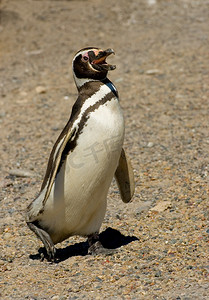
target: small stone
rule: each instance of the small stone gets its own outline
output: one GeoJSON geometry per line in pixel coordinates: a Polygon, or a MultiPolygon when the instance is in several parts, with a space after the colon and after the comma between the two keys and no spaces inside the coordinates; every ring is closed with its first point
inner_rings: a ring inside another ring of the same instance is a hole
{"type": "Polygon", "coordinates": [[[160,270],[155,273],[155,277],[161,277],[162,273],[160,270]]]}
{"type": "Polygon", "coordinates": [[[157,205],[150,209],[150,211],[155,212],[162,212],[164,211],[171,206],[171,201],[160,201],[157,205]]]}
{"type": "Polygon", "coordinates": [[[193,266],[189,265],[190,266],[187,266],[188,271],[189,269],[193,269],[193,266]]]}
{"type": "Polygon", "coordinates": [[[36,174],[32,172],[27,170],[21,169],[11,169],[9,172],[10,175],[20,177],[34,177],[35,175],[36,174]]]}
{"type": "Polygon", "coordinates": [[[27,96],[27,92],[25,91],[21,91],[20,94],[22,97],[26,97],[27,96]]]}
{"type": "Polygon", "coordinates": [[[152,201],[145,201],[140,203],[139,201],[139,208],[138,206],[135,210],[135,216],[139,216],[142,212],[148,211],[152,203],[152,201]]]}
{"type": "Polygon", "coordinates": [[[9,265],[7,265],[6,268],[6,270],[11,271],[12,267],[9,265]]]}
{"type": "Polygon", "coordinates": [[[1,111],[0,114],[0,118],[4,118],[6,116],[6,112],[5,111],[1,111]]]}
{"type": "Polygon", "coordinates": [[[38,50],[29,51],[25,51],[25,54],[29,56],[36,55],[38,55],[42,53],[44,51],[41,49],[36,49],[38,50]]]}
{"type": "Polygon", "coordinates": [[[55,126],[56,127],[52,127],[53,132],[54,131],[56,131],[60,130],[60,128],[55,126]]]}
{"type": "Polygon", "coordinates": [[[148,75],[154,75],[163,73],[160,71],[162,70],[156,69],[152,69],[148,70],[144,73],[148,75]]]}
{"type": "Polygon", "coordinates": [[[8,232],[7,231],[4,235],[4,239],[6,240],[10,240],[12,236],[12,234],[8,232]]]}
{"type": "Polygon", "coordinates": [[[176,94],[175,97],[176,99],[180,99],[185,98],[185,96],[181,94],[176,94]]]}
{"type": "Polygon", "coordinates": [[[100,277],[96,276],[96,280],[101,281],[99,282],[103,281],[100,277]]]}
{"type": "Polygon", "coordinates": [[[36,92],[37,94],[41,94],[46,93],[46,88],[43,86],[37,86],[36,88],[36,92]]]}
{"type": "Polygon", "coordinates": [[[0,266],[4,265],[5,263],[5,261],[1,259],[0,260],[0,266]]]}
{"type": "Polygon", "coordinates": [[[124,80],[123,77],[120,77],[116,79],[116,80],[114,81],[118,83],[123,81],[124,80]]]}
{"type": "Polygon", "coordinates": [[[150,148],[154,146],[154,143],[152,142],[148,142],[147,147],[150,148]]]}

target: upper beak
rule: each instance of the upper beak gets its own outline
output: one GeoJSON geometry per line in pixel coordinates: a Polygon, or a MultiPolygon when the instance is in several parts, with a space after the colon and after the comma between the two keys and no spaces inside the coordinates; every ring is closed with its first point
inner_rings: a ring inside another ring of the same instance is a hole
{"type": "Polygon", "coordinates": [[[114,50],[109,48],[109,49],[102,51],[100,51],[96,57],[96,58],[93,63],[97,63],[96,64],[103,62],[109,55],[114,54],[115,54],[114,50]]]}

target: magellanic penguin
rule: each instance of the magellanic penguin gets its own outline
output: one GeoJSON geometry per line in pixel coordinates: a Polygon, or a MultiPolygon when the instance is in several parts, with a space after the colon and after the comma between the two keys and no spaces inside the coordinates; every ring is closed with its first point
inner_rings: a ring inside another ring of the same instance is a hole
{"type": "Polygon", "coordinates": [[[88,254],[102,253],[104,249],[99,239],[99,231],[105,215],[107,202],[107,194],[114,174],[118,185],[123,202],[130,202],[134,192],[134,183],[133,172],[129,161],[122,147],[124,139],[124,117],[119,102],[117,90],[111,81],[106,77],[109,70],[114,70],[115,66],[107,63],[106,58],[115,52],[111,49],[104,50],[90,46],[79,51],[75,54],[72,64],[74,78],[78,91],[78,97],[73,106],[70,118],[55,144],[50,155],[46,172],[39,194],[27,208],[26,222],[29,227],[43,243],[46,249],[48,260],[54,260],[56,250],[54,245],[74,235],[79,235],[88,238],[89,245],[88,254]]]}

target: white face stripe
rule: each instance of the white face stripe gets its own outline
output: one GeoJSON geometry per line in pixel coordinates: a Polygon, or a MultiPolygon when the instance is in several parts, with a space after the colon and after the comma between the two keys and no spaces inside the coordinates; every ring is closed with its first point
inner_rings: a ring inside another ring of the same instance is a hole
{"type": "Polygon", "coordinates": [[[82,56],[88,52],[88,50],[84,50],[86,51],[81,51],[76,54],[73,59],[72,63],[73,65],[73,63],[78,56],[81,55],[82,55],[82,56]]]}
{"type": "Polygon", "coordinates": [[[91,51],[98,52],[103,50],[101,49],[91,48],[83,51],[79,51],[74,57],[72,63],[73,63],[76,58],[81,54],[82,56],[88,52],[91,51]]]}
{"type": "Polygon", "coordinates": [[[85,78],[77,78],[74,74],[74,79],[77,87],[79,88],[85,84],[87,82],[94,81],[96,80],[85,78]]]}

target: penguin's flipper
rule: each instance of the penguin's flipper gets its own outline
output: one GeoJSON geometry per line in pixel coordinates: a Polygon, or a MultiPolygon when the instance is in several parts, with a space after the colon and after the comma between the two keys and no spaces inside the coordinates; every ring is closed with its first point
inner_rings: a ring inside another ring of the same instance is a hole
{"type": "MultiPolygon", "coordinates": [[[[69,122],[63,130],[54,146],[50,155],[46,172],[41,189],[41,191],[47,186],[43,202],[43,206],[46,202],[47,198],[48,198],[56,176],[61,162],[63,153],[67,144],[68,143],[74,139],[77,129],[78,128],[72,128],[70,122],[69,122]]],[[[70,151],[70,147],[68,150],[70,151]]]]}
{"type": "Polygon", "coordinates": [[[123,148],[122,147],[121,155],[119,161],[118,166],[115,172],[115,176],[122,200],[122,201],[126,203],[130,202],[133,196],[135,190],[134,175],[132,167],[129,159],[123,148]]]}

